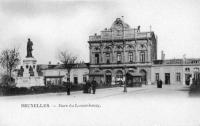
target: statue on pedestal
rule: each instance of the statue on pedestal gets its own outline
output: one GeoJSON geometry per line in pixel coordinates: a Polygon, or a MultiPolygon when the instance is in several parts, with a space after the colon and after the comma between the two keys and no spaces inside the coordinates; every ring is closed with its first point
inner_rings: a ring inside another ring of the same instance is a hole
{"type": "Polygon", "coordinates": [[[33,43],[30,39],[31,38],[28,38],[27,47],[27,56],[25,57],[29,58],[27,57],[32,57],[33,59],[32,53],[33,47],[32,49],[33,43]]]}

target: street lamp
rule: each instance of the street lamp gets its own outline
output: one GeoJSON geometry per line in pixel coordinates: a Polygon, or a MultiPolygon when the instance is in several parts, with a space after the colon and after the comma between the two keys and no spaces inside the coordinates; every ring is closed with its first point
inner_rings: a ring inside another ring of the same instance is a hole
{"type": "Polygon", "coordinates": [[[124,67],[124,73],[125,71],[124,78],[124,91],[122,92],[127,92],[127,85],[125,84],[127,84],[126,71],[126,64],[124,67]]]}
{"type": "MultiPolygon", "coordinates": [[[[124,26],[123,22],[124,24],[123,19],[123,15],[122,17],[122,31],[123,33],[122,38],[124,46],[123,50],[123,54],[124,56],[125,57],[125,40],[124,42],[125,37],[124,33],[125,29],[124,30],[124,26]]],[[[125,72],[124,77],[124,91],[122,92],[127,92],[127,87],[126,82],[127,84],[126,79],[127,81],[126,76],[126,65],[124,65],[124,74],[125,72]]],[[[124,58],[122,59],[125,60],[125,58],[124,58]]],[[[122,62],[124,63],[126,62],[122,62]]]]}

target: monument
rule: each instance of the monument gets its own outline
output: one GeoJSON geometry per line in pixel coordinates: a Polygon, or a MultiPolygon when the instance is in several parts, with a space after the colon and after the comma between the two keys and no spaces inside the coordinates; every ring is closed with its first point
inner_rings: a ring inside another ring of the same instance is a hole
{"type": "Polygon", "coordinates": [[[27,54],[24,60],[23,59],[23,64],[20,69],[20,73],[16,79],[16,87],[23,87],[30,88],[34,86],[45,86],[44,84],[44,80],[43,76],[38,76],[37,67],[37,60],[33,57],[32,52],[33,50],[32,45],[33,47],[33,42],[32,42],[29,37],[27,44],[27,54]]]}

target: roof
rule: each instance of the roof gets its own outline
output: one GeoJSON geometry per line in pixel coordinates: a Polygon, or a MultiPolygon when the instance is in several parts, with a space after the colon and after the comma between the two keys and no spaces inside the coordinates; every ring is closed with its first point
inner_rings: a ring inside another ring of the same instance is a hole
{"type": "Polygon", "coordinates": [[[130,29],[130,26],[122,20],[120,18],[116,18],[116,19],[113,23],[110,29],[113,30],[120,30],[125,29],[123,30],[130,29]]]}
{"type": "Polygon", "coordinates": [[[114,40],[117,41],[121,41],[122,39],[131,40],[135,39],[139,39],[143,40],[144,39],[155,37],[153,31],[145,32],[140,32],[140,26],[139,26],[136,28],[131,28],[129,25],[119,18],[117,18],[113,23],[110,29],[105,28],[101,33],[102,34],[98,35],[96,33],[93,35],[89,36],[89,40],[88,42],[110,41],[114,40]]]}
{"type": "MultiPolygon", "coordinates": [[[[52,64],[39,64],[39,66],[38,64],[39,68],[43,70],[48,69],[65,69],[64,64],[50,65],[52,64]]],[[[79,68],[88,68],[89,67],[89,63],[76,63],[78,64],[74,64],[73,68],[76,68],[74,69],[79,68]]]]}
{"type": "Polygon", "coordinates": [[[200,58],[187,58],[183,59],[173,59],[159,60],[154,60],[153,63],[155,65],[176,65],[174,64],[179,65],[187,65],[191,64],[189,65],[193,64],[191,65],[197,64],[195,65],[200,65],[200,58]]]}

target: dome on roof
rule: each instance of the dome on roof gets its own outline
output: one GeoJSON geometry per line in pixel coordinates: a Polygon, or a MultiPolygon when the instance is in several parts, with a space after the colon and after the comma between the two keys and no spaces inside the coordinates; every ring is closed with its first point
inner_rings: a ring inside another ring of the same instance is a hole
{"type": "Polygon", "coordinates": [[[125,30],[130,28],[130,26],[128,24],[121,20],[121,18],[117,18],[113,23],[110,29],[113,30],[123,30],[124,29],[125,30]]]}

